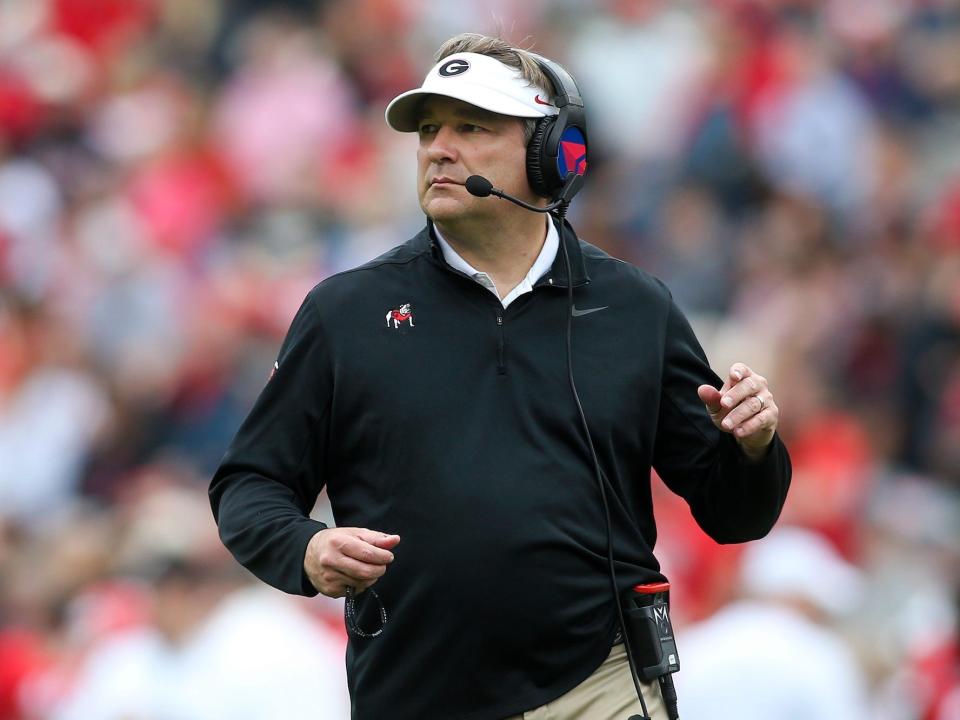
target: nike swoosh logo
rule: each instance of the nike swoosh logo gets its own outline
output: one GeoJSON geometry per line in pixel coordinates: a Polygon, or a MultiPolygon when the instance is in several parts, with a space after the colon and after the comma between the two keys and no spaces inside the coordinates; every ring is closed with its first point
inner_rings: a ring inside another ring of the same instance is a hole
{"type": "Polygon", "coordinates": [[[572,314],[574,317],[578,317],[603,310],[608,308],[609,306],[596,307],[596,308],[579,309],[574,306],[572,310],[572,314]]]}
{"type": "Polygon", "coordinates": [[[544,100],[538,95],[536,95],[535,98],[535,103],[543,105],[552,106],[552,103],[549,102],[544,100]]]}

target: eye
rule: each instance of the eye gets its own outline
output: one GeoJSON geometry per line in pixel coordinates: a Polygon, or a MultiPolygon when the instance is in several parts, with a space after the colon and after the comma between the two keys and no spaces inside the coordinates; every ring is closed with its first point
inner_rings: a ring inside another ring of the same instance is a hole
{"type": "Polygon", "coordinates": [[[418,130],[418,134],[422,137],[426,135],[432,134],[437,131],[437,125],[432,123],[424,123],[420,125],[418,130]]]}
{"type": "Polygon", "coordinates": [[[464,123],[466,124],[461,125],[461,129],[465,132],[470,133],[483,132],[485,128],[479,125],[468,123],[464,123]]]}

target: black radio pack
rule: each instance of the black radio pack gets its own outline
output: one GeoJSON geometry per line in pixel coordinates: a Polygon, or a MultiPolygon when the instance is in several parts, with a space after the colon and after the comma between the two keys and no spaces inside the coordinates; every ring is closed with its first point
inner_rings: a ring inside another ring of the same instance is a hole
{"type": "Polygon", "coordinates": [[[629,646],[633,654],[637,671],[643,681],[648,682],[658,679],[669,718],[677,718],[677,699],[671,676],[680,669],[675,638],[669,611],[669,582],[635,585],[627,594],[624,605],[624,614],[630,641],[629,646]]]}
{"type": "Polygon", "coordinates": [[[679,666],[675,639],[669,613],[669,583],[651,583],[644,585],[637,585],[628,594],[624,610],[631,642],[639,673],[644,681],[648,682],[667,673],[673,673],[679,671],[679,666]]]}

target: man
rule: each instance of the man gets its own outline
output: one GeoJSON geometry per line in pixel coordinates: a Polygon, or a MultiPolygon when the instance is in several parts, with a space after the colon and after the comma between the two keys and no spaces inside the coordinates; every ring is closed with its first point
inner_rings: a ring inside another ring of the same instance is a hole
{"type": "MultiPolygon", "coordinates": [[[[494,198],[475,197],[463,186],[468,176],[480,174],[511,195],[543,207],[527,173],[526,146],[544,119],[555,115],[554,92],[534,58],[496,39],[467,34],[445,42],[422,88],[399,96],[386,110],[393,128],[419,134],[417,187],[428,226],[411,240],[361,267],[329,278],[312,290],[293,321],[272,377],[232,444],[211,484],[211,501],[224,543],[255,575],[286,592],[338,596],[355,589],[363,628],[375,630],[381,600],[387,620],[376,638],[354,633],[346,655],[354,718],[497,720],[516,717],[550,718],[624,718],[641,710],[622,647],[607,565],[607,528],[592,456],[569,383],[564,328],[572,321],[572,370],[607,493],[618,590],[664,579],[652,551],[656,537],[650,491],[650,466],[689,503],[700,525],[720,542],[740,542],[764,536],[778,517],[789,482],[789,459],[776,434],[778,408],[763,377],[737,362],[724,383],[711,372],[699,344],[664,286],[646,274],[577,239],[570,225],[494,198]],[[326,485],[338,528],[327,528],[306,515],[326,485]],[[575,307],[568,308],[567,293],[572,283],[575,307]]],[[[644,686],[646,706],[656,720],[665,718],[655,682],[644,686]]]]}

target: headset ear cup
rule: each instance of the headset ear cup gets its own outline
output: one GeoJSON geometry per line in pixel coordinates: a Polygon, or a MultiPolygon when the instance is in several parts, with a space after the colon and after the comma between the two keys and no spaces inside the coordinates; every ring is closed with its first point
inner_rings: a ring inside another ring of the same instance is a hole
{"type": "Polygon", "coordinates": [[[549,171],[544,152],[546,141],[556,120],[556,115],[538,119],[532,136],[528,144],[526,162],[528,182],[535,193],[540,196],[550,198],[554,193],[550,185],[549,171]]]}

